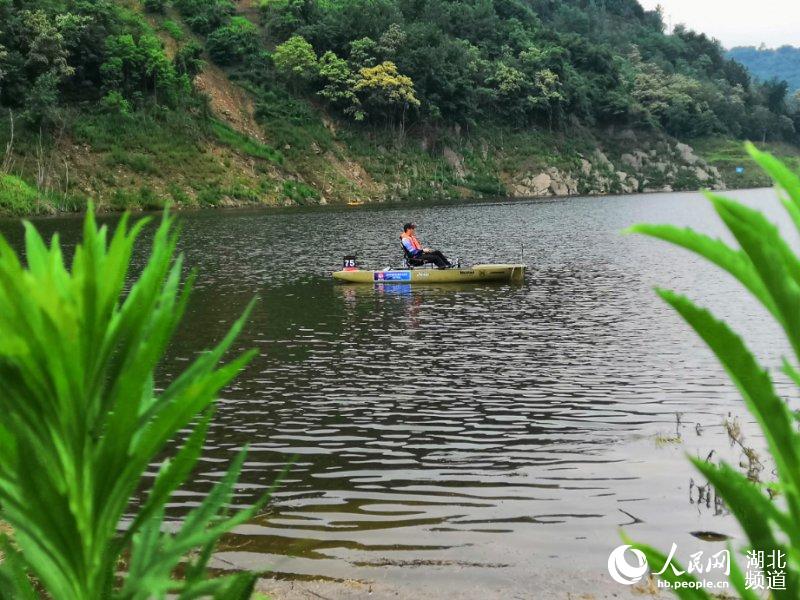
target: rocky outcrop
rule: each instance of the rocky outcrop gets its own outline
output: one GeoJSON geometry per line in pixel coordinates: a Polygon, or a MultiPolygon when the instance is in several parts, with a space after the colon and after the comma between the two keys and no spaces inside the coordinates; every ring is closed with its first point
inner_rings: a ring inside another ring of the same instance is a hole
{"type": "MultiPolygon", "coordinates": [[[[662,140],[651,147],[628,148],[616,156],[611,152],[597,149],[588,156],[578,155],[575,161],[567,167],[549,166],[535,170],[529,167],[514,176],[507,186],[512,196],[521,197],[563,196],[582,194],[594,195],[645,192],[670,192],[677,189],[694,189],[705,188],[720,189],[724,187],[719,171],[699,157],[689,145],[680,142],[672,144],[662,140]]],[[[625,143],[635,144],[635,139],[631,138],[625,143]]]]}
{"type": "Polygon", "coordinates": [[[695,165],[702,160],[694,154],[694,150],[688,144],[682,143],[676,143],[675,148],[679,153],[682,160],[686,163],[690,165],[695,165]]]}
{"type": "Polygon", "coordinates": [[[515,184],[512,191],[514,196],[523,197],[530,197],[545,196],[549,194],[551,188],[552,180],[551,176],[547,173],[541,173],[532,177],[528,175],[515,184]]]}
{"type": "Polygon", "coordinates": [[[578,180],[556,168],[550,167],[546,171],[533,176],[527,176],[515,183],[512,190],[514,196],[521,197],[560,196],[574,195],[579,193],[579,185],[578,180]]]}

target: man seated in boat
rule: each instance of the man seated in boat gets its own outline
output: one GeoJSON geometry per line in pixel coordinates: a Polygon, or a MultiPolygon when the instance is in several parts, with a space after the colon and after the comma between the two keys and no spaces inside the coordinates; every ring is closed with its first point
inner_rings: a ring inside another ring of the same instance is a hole
{"type": "Polygon", "coordinates": [[[415,261],[422,263],[432,263],[441,269],[455,266],[445,257],[441,251],[424,248],[415,235],[416,223],[406,223],[403,227],[404,231],[401,235],[401,242],[409,257],[415,261]]]}

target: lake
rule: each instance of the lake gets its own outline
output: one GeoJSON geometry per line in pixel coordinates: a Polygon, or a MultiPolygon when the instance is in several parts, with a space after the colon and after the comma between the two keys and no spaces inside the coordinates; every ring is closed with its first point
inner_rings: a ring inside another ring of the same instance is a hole
{"type": "MultiPolygon", "coordinates": [[[[730,444],[723,421],[738,418],[752,444],[761,445],[736,393],[709,352],[681,320],[653,294],[654,284],[680,290],[731,320],[768,365],[775,366],[785,345],[763,311],[728,277],[684,251],[644,237],[620,235],[621,230],[635,222],[669,222],[722,235],[722,226],[699,193],[670,194],[412,207],[384,206],[297,211],[213,211],[182,214],[182,249],[199,276],[191,306],[161,375],[166,381],[222,335],[254,295],[260,299],[238,347],[259,349],[260,355],[223,395],[199,473],[172,505],[175,517],[196,504],[244,444],[251,448],[236,500],[244,505],[269,488],[286,463],[292,463],[265,514],[229,537],[214,566],[268,570],[280,581],[330,580],[339,597],[478,597],[517,598],[566,597],[567,592],[602,597],[631,592],[610,579],[606,566],[609,552],[621,543],[620,532],[667,550],[674,541],[683,562],[695,551],[716,552],[726,545],[692,536],[700,530],[738,536],[738,528],[687,462],[686,454],[740,462],[741,452],[730,444]],[[525,285],[381,286],[334,285],[329,276],[347,253],[376,268],[399,264],[401,223],[416,220],[421,240],[469,263],[525,261],[529,266],[525,285]]],[[[767,211],[784,227],[789,227],[772,190],[748,190],[728,194],[767,211]]],[[[60,230],[73,243],[80,221],[74,217],[37,220],[43,231],[60,230]]],[[[21,227],[6,220],[0,229],[19,246],[21,227]]],[[[296,584],[269,584],[291,596],[296,584]]]]}

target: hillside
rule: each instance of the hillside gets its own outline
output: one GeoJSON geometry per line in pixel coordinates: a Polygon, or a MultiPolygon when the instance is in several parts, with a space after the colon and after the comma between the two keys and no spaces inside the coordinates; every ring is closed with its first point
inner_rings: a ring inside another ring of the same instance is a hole
{"type": "Polygon", "coordinates": [[[679,28],[668,36],[658,13],[644,11],[635,0],[606,0],[601,2],[534,0],[329,0],[147,0],[49,1],[0,3],[0,142],[6,150],[0,168],[0,211],[18,213],[81,210],[89,200],[106,209],[158,207],[169,201],[182,206],[269,205],[496,196],[595,194],[764,184],[753,170],[735,171],[747,162],[736,140],[755,139],[795,161],[800,117],[778,85],[753,81],[742,65],[725,57],[721,47],[703,35],[679,28]]]}
{"type": "Polygon", "coordinates": [[[743,64],[758,79],[764,81],[775,79],[787,82],[790,95],[800,92],[800,48],[785,46],[776,49],[764,48],[751,47],[735,47],[727,52],[727,56],[743,64]]]}

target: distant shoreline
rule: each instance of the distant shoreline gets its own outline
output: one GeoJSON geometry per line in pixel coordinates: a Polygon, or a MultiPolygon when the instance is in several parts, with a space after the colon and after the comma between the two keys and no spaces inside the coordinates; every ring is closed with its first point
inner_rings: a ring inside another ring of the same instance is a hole
{"type": "MultiPolygon", "coordinates": [[[[490,204],[538,203],[559,202],[581,199],[603,199],[619,197],[663,195],[701,194],[708,190],[702,188],[691,190],[681,190],[669,192],[655,191],[620,193],[517,197],[504,196],[492,197],[472,197],[457,199],[435,199],[424,201],[368,201],[356,207],[341,203],[334,203],[322,205],[303,205],[281,206],[262,204],[248,204],[212,207],[204,207],[172,205],[168,208],[173,212],[192,214],[246,213],[251,212],[273,212],[277,214],[291,212],[359,211],[369,209],[417,208],[490,204]]],[[[25,220],[39,221],[70,218],[81,219],[87,211],[62,211],[45,214],[17,215],[0,214],[0,222],[11,222],[25,220]]],[[[160,215],[164,212],[164,208],[152,209],[139,209],[134,206],[122,210],[102,208],[95,213],[101,217],[118,217],[128,212],[136,216],[160,215]]],[[[716,190],[716,193],[768,189],[772,186],[728,187],[724,190],[716,190]]]]}

